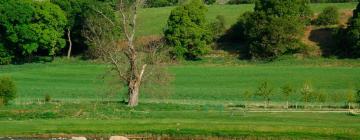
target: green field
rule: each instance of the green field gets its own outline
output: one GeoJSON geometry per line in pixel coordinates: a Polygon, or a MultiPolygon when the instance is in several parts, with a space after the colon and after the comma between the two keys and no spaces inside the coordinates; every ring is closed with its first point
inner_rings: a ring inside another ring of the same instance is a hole
{"type": "MultiPolygon", "coordinates": [[[[220,104],[243,102],[242,94],[247,90],[253,93],[261,82],[268,81],[274,89],[275,95],[273,99],[277,101],[281,100],[280,95],[280,87],[289,84],[293,85],[295,89],[300,89],[302,85],[306,82],[310,83],[315,91],[321,91],[330,95],[337,93],[344,94],[349,90],[357,88],[360,84],[360,64],[358,60],[326,60],[318,64],[313,63],[320,60],[307,61],[299,60],[288,61],[280,61],[269,63],[262,63],[239,61],[229,65],[204,62],[206,63],[197,62],[179,65],[174,65],[169,67],[169,71],[174,76],[174,80],[171,85],[173,91],[165,95],[163,94],[146,93],[146,89],[142,97],[145,101],[157,102],[158,98],[176,103],[182,102],[193,103],[215,103],[220,104]],[[298,64],[289,64],[292,63],[298,63],[298,61],[303,62],[298,64]]],[[[18,96],[17,101],[30,101],[42,99],[48,94],[55,99],[67,101],[72,100],[84,101],[87,100],[101,100],[107,97],[108,82],[101,78],[105,75],[106,71],[105,65],[83,61],[77,61],[68,63],[28,64],[17,66],[3,66],[0,70],[0,75],[7,75],[14,78],[18,87],[18,96]]],[[[115,99],[121,100],[120,93],[119,91],[115,99]]],[[[298,95],[294,95],[293,100],[299,99],[298,95]]]]}
{"type": "Polygon", "coordinates": [[[55,119],[51,120],[45,119],[37,119],[29,121],[13,120],[0,120],[0,135],[8,135],[15,136],[41,134],[70,134],[95,135],[102,135],[104,136],[124,134],[167,134],[175,137],[184,136],[204,135],[209,136],[253,138],[260,138],[287,139],[291,138],[304,139],[358,139],[360,136],[360,117],[347,116],[346,114],[323,113],[238,113],[233,116],[228,112],[220,112],[178,111],[153,111],[143,115],[139,115],[135,117],[127,118],[107,119],[101,120],[96,118],[86,119],[69,118],[67,119],[55,119]],[[164,115],[159,117],[158,113],[164,115]]]}
{"type": "Polygon", "coordinates": [[[150,135],[165,135],[175,137],[179,137],[188,136],[192,137],[199,136],[232,138],[236,137],[253,139],[258,138],[270,139],[268,138],[283,139],[295,138],[298,139],[356,139],[360,138],[360,120],[359,116],[353,116],[342,113],[300,113],[288,112],[278,113],[262,112],[256,113],[243,110],[222,109],[217,106],[193,105],[159,104],[146,104],[142,103],[134,109],[130,109],[124,105],[116,103],[98,102],[91,103],[55,103],[39,104],[35,103],[26,105],[9,106],[0,110],[0,136],[39,136],[47,134],[54,135],[70,135],[75,134],[79,135],[100,136],[135,134],[143,136],[150,135]]]}
{"type": "MultiPolygon", "coordinates": [[[[360,139],[360,115],[346,113],[346,93],[360,88],[360,59],[304,58],[289,56],[285,56],[271,62],[240,60],[232,56],[225,56],[216,58],[206,57],[198,61],[181,61],[175,64],[168,64],[168,71],[174,77],[169,86],[154,86],[153,89],[145,88],[141,89],[140,104],[136,108],[130,108],[123,103],[124,95],[126,88],[115,88],[113,78],[110,76],[106,65],[96,61],[86,61],[75,58],[69,60],[62,58],[57,58],[52,62],[0,66],[0,76],[8,76],[14,79],[17,89],[17,98],[8,106],[0,106],[0,139],[4,136],[61,136],[82,135],[104,137],[111,135],[165,135],[177,138],[184,137],[191,139],[198,136],[201,138],[212,137],[258,139],[360,139]],[[246,90],[254,94],[258,86],[264,81],[268,81],[273,90],[274,94],[271,99],[271,105],[268,110],[262,108],[263,100],[258,97],[253,97],[249,100],[244,100],[243,94],[246,90]],[[312,101],[308,109],[302,101],[299,92],[304,83],[309,83],[315,92],[321,92],[327,94],[327,101],[322,104],[325,108],[319,109],[320,102],[312,101]],[[282,109],[285,102],[281,95],[280,87],[289,84],[295,88],[296,92],[290,99],[290,105],[297,105],[289,110],[282,109]],[[51,102],[46,103],[44,99],[47,94],[51,97],[51,102]],[[243,106],[248,103],[254,105],[247,108],[243,106]],[[297,109],[298,104],[303,106],[297,109]],[[339,99],[333,100],[338,95],[339,99]]],[[[140,13],[138,36],[160,35],[166,24],[167,17],[173,7],[143,9],[140,13]]],[[[209,21],[214,20],[217,15],[225,15],[227,27],[235,23],[238,17],[246,11],[251,11],[255,5],[246,4],[242,5],[210,5],[207,17],[209,21]]],[[[327,6],[333,5],[342,10],[350,10],[356,7],[356,3],[310,4],[313,11],[317,13],[327,6]]]]}
{"type": "MultiPolygon", "coordinates": [[[[154,35],[158,35],[162,34],[162,32],[166,25],[167,19],[170,14],[171,10],[176,7],[167,7],[163,8],[152,8],[144,9],[140,12],[138,24],[139,29],[137,34],[141,36],[154,35]]],[[[227,27],[229,27],[235,23],[242,13],[253,10],[254,6],[253,4],[243,4],[239,5],[212,5],[208,7],[207,17],[208,21],[213,21],[217,15],[223,15],[225,18],[227,27]]],[[[320,4],[311,4],[311,9],[316,13],[320,12],[323,9],[328,6],[335,6],[342,10],[350,10],[356,7],[357,3],[324,3],[320,4]]]]}

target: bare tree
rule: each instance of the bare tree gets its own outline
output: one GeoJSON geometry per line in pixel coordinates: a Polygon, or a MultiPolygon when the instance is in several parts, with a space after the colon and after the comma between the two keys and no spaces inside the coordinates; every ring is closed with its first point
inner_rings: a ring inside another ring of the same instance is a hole
{"type": "Polygon", "coordinates": [[[92,8],[99,15],[103,17],[103,20],[95,23],[102,24],[94,26],[90,25],[90,29],[87,35],[88,40],[93,42],[97,49],[95,50],[104,60],[110,64],[111,70],[115,72],[118,79],[122,81],[128,89],[128,106],[132,107],[137,106],[139,101],[140,87],[145,80],[149,80],[151,76],[158,78],[157,82],[167,81],[168,79],[165,71],[161,71],[156,67],[160,65],[162,57],[157,57],[163,47],[161,38],[156,41],[151,41],[141,44],[137,44],[135,38],[138,11],[142,6],[145,0],[118,0],[117,11],[121,16],[120,21],[113,20],[95,7],[92,8]],[[124,39],[119,39],[112,34],[107,34],[114,28],[118,28],[122,32],[124,39]],[[160,73],[164,76],[159,76],[160,73]]]}

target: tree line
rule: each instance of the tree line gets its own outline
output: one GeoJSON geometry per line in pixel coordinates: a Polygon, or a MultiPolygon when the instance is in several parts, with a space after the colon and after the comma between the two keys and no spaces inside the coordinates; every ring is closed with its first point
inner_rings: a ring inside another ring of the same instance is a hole
{"type": "Polygon", "coordinates": [[[343,93],[334,93],[330,96],[329,93],[324,93],[323,91],[314,89],[309,82],[305,82],[301,88],[297,89],[293,86],[289,84],[286,84],[280,87],[280,93],[274,92],[274,89],[269,82],[265,81],[266,82],[261,82],[255,91],[251,92],[247,90],[242,94],[242,96],[245,102],[245,107],[249,106],[247,102],[252,100],[253,97],[261,98],[264,102],[263,106],[265,108],[269,107],[270,103],[273,99],[276,94],[282,97],[282,100],[286,102],[285,108],[288,109],[291,105],[295,108],[300,108],[300,105],[297,103],[304,103],[301,105],[303,108],[307,108],[311,102],[318,103],[321,110],[323,105],[327,102],[337,103],[340,102],[345,102],[348,109],[355,108],[354,104],[360,104],[360,89],[350,89],[343,93]],[[296,99],[294,102],[294,97],[296,99]]]}
{"type": "MultiPolygon", "coordinates": [[[[312,21],[313,13],[310,9],[308,1],[298,0],[260,0],[256,1],[254,11],[244,13],[239,19],[237,23],[227,30],[225,27],[225,20],[224,16],[219,15],[214,22],[207,21],[205,16],[207,11],[207,8],[202,0],[189,0],[172,10],[168,19],[167,24],[164,30],[164,36],[166,43],[171,49],[171,55],[175,58],[197,59],[202,55],[208,53],[211,49],[208,45],[214,42],[245,42],[247,45],[247,53],[250,59],[273,59],[281,55],[299,53],[306,53],[308,48],[301,40],[306,26],[313,24],[324,25],[335,24],[338,22],[339,14],[336,7],[328,7],[319,15],[317,20],[312,21]]],[[[92,56],[91,49],[93,45],[97,47],[107,42],[94,42],[94,40],[88,37],[92,33],[96,32],[94,26],[100,26],[96,22],[100,19],[116,21],[112,23],[119,25],[119,20],[115,20],[120,16],[115,13],[116,9],[117,1],[113,0],[62,0],[40,1],[25,0],[21,1],[13,0],[1,0],[0,31],[0,64],[8,64],[14,62],[18,63],[22,61],[31,60],[35,56],[42,55],[48,56],[65,55],[69,57],[73,54],[90,54],[85,57],[93,58],[97,56],[92,56]]],[[[360,38],[358,25],[360,6],[357,6],[353,13],[353,17],[349,21],[346,27],[339,27],[335,34],[338,44],[331,51],[342,57],[358,58],[360,55],[359,43],[360,38]]],[[[97,37],[102,37],[125,38],[121,34],[121,28],[114,28],[114,30],[102,31],[102,35],[97,37]]],[[[144,1],[145,6],[149,1],[144,1]]]]}

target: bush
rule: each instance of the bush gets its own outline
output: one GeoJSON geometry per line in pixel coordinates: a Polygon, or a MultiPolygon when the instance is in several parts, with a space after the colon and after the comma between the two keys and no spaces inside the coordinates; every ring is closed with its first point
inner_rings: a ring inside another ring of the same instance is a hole
{"type": "Polygon", "coordinates": [[[50,102],[51,100],[51,96],[48,94],[46,94],[44,98],[45,103],[46,102],[50,102]]]}
{"type": "Polygon", "coordinates": [[[339,15],[340,17],[339,13],[338,8],[334,6],[330,6],[328,7],[327,7],[320,13],[318,17],[315,21],[315,24],[320,25],[331,25],[338,24],[339,20],[339,15]]]}
{"type": "Polygon", "coordinates": [[[173,53],[177,58],[195,59],[209,51],[208,45],[212,39],[211,37],[211,33],[208,28],[206,21],[205,14],[207,9],[201,0],[194,0],[189,3],[185,5],[180,6],[171,11],[171,13],[167,22],[167,28],[164,32],[165,38],[169,44],[169,45],[173,47],[173,53]]]}
{"type": "Polygon", "coordinates": [[[3,77],[1,78],[0,79],[0,98],[5,105],[9,104],[10,101],[14,99],[15,99],[16,95],[16,91],[15,84],[11,78],[7,77],[3,77]]]}

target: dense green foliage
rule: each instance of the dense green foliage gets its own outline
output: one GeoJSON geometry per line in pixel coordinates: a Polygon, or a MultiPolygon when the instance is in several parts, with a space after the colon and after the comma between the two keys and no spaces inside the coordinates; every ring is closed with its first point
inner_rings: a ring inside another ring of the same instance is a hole
{"type": "Polygon", "coordinates": [[[35,2],[31,0],[25,0],[21,1],[15,0],[1,0],[0,3],[0,25],[1,41],[4,47],[0,47],[2,59],[5,59],[5,61],[0,63],[8,63],[9,56],[14,55],[21,58],[21,57],[31,55],[39,51],[46,51],[50,55],[55,55],[57,51],[58,51],[65,46],[65,40],[63,39],[64,29],[67,23],[67,19],[64,13],[58,6],[51,3],[47,1],[43,2],[35,2]]]}
{"type": "Polygon", "coordinates": [[[315,22],[318,25],[331,25],[338,24],[339,20],[340,14],[337,7],[333,6],[329,7],[326,7],[319,15],[315,22]]]}
{"type": "Polygon", "coordinates": [[[74,50],[71,52],[79,53],[84,52],[82,51],[86,48],[84,43],[84,39],[82,35],[81,35],[83,27],[83,22],[86,17],[85,16],[85,10],[90,10],[86,7],[86,3],[90,3],[94,1],[92,0],[51,0],[51,2],[59,6],[65,13],[68,20],[67,25],[65,29],[66,34],[65,37],[67,40],[70,39],[72,43],[75,48],[71,49],[74,50]],[[70,36],[67,35],[69,34],[70,36]]]}
{"type": "Polygon", "coordinates": [[[302,0],[288,0],[284,1],[280,0],[261,0],[256,2],[254,12],[245,13],[239,21],[238,25],[239,31],[242,35],[237,38],[242,39],[248,43],[251,56],[255,58],[265,59],[277,57],[287,53],[293,53],[299,51],[303,45],[300,41],[300,37],[302,36],[305,27],[311,15],[311,13],[307,2],[302,0]]]}
{"type": "MultiPolygon", "coordinates": [[[[174,7],[164,7],[160,8],[147,8],[139,10],[139,20],[138,25],[137,36],[161,35],[163,35],[164,27],[166,27],[169,16],[174,7]]],[[[239,16],[246,12],[250,12],[254,10],[254,4],[229,5],[218,5],[216,4],[214,5],[207,6],[208,12],[206,12],[206,20],[210,22],[215,21],[218,15],[222,15],[225,17],[226,25],[227,30],[238,21],[239,16]]],[[[331,6],[336,6],[341,11],[352,9],[356,8],[357,3],[320,3],[318,4],[310,4],[311,11],[314,11],[314,13],[319,13],[325,8],[331,6]]]]}
{"type": "Polygon", "coordinates": [[[8,77],[0,77],[0,105],[2,104],[6,104],[7,106],[11,100],[15,99],[16,95],[16,89],[15,84],[12,79],[11,79],[8,77]]]}
{"type": "Polygon", "coordinates": [[[211,34],[208,28],[205,16],[207,9],[201,0],[194,0],[189,3],[180,6],[174,9],[171,13],[168,20],[168,24],[166,30],[164,31],[165,37],[168,43],[174,48],[173,52],[176,57],[184,57],[188,59],[194,59],[201,55],[206,53],[209,49],[207,45],[211,40],[211,34]]]}
{"type": "Polygon", "coordinates": [[[359,58],[360,56],[360,2],[357,7],[354,11],[353,13],[353,17],[350,19],[348,29],[347,27],[346,32],[347,40],[346,38],[347,44],[348,46],[343,46],[349,48],[342,48],[348,51],[350,57],[351,56],[357,58],[359,58]]]}

